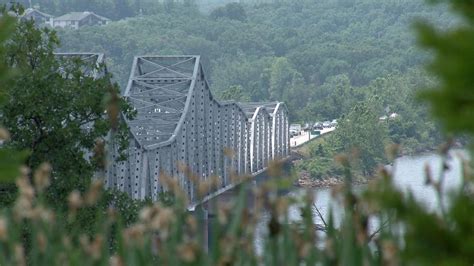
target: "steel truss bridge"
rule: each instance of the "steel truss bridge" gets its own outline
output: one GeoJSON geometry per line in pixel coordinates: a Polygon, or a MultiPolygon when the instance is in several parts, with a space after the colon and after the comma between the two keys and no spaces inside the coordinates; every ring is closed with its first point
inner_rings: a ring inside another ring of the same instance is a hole
{"type": "MultiPolygon", "coordinates": [[[[284,159],[290,154],[288,110],[283,102],[262,102],[242,103],[231,101],[217,101],[211,92],[198,56],[139,56],[134,58],[129,80],[123,95],[133,107],[137,114],[133,120],[126,120],[130,130],[130,143],[126,152],[126,160],[119,162],[119,145],[112,142],[109,146],[109,157],[105,180],[106,187],[128,193],[134,199],[150,198],[155,201],[159,198],[160,193],[167,191],[164,177],[172,177],[187,195],[190,206],[196,206],[204,197],[198,195],[196,184],[189,178],[190,172],[202,182],[217,176],[219,185],[203,196],[208,198],[232,188],[235,184],[232,177],[254,175],[266,170],[270,161],[284,159]]],[[[67,54],[102,63],[104,56],[100,54],[67,54]]]]}

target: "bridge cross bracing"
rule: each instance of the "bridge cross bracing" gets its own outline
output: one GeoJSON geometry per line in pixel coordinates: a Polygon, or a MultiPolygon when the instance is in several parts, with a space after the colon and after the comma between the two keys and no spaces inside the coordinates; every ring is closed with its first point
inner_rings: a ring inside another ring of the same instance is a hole
{"type": "MultiPolygon", "coordinates": [[[[181,188],[187,195],[190,205],[196,205],[199,199],[195,184],[188,178],[187,173],[191,172],[203,182],[215,175],[220,181],[220,186],[214,191],[210,191],[208,195],[233,187],[232,176],[254,175],[265,170],[271,160],[283,159],[289,155],[288,110],[283,102],[260,102],[240,103],[232,101],[217,101],[211,92],[198,56],[138,56],[134,58],[127,87],[122,94],[133,107],[137,115],[132,121],[125,118],[130,130],[129,148],[125,151],[126,160],[119,162],[119,144],[112,142],[109,146],[109,156],[105,179],[106,187],[125,192],[135,199],[150,198],[155,201],[159,199],[160,193],[167,190],[163,180],[164,175],[175,178],[181,188]],[[184,170],[180,165],[186,165],[188,169],[184,170]]],[[[57,54],[61,57],[74,56],[86,60],[102,63],[104,58],[103,54],[85,53],[57,54]]],[[[91,76],[100,74],[92,71],[91,76]]]]}

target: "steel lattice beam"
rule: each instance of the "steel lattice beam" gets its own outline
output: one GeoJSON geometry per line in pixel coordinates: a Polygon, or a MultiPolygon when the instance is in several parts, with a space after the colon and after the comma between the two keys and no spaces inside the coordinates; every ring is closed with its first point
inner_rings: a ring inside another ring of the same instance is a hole
{"type": "Polygon", "coordinates": [[[248,175],[260,172],[266,168],[270,160],[286,158],[289,154],[288,111],[282,102],[261,103],[218,102],[211,93],[201,65],[199,56],[139,56],[134,59],[128,85],[123,95],[137,111],[137,118],[127,122],[130,128],[131,138],[126,161],[117,161],[118,146],[112,142],[106,181],[106,186],[126,192],[136,199],[151,198],[156,201],[160,192],[166,190],[163,183],[164,175],[175,178],[184,192],[186,192],[191,204],[195,204],[198,200],[195,186],[186,175],[180,164],[185,165],[203,182],[212,176],[219,176],[220,184],[217,190],[221,191],[233,186],[231,175],[248,175]]]}

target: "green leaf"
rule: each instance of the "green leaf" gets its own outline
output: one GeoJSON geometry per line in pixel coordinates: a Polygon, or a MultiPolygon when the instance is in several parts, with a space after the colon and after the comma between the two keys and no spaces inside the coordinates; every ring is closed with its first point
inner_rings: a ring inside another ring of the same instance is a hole
{"type": "Polygon", "coordinates": [[[13,149],[9,148],[0,148],[0,183],[11,182],[17,177],[19,176],[20,172],[20,167],[25,161],[30,152],[25,151],[19,152],[13,149]]]}

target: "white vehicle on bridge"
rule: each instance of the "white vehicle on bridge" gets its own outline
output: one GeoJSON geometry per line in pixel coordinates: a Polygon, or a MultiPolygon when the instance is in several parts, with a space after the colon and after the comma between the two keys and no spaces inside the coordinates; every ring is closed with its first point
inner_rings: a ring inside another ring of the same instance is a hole
{"type": "Polygon", "coordinates": [[[310,131],[311,129],[311,125],[309,123],[305,123],[302,129],[304,131],[310,131]]]}
{"type": "Polygon", "coordinates": [[[313,126],[313,130],[323,130],[323,124],[320,122],[316,122],[313,126]]]}
{"type": "Polygon", "coordinates": [[[331,126],[331,122],[329,121],[324,121],[323,123],[323,127],[326,128],[332,127],[331,126]]]}

